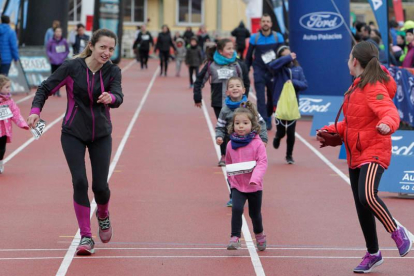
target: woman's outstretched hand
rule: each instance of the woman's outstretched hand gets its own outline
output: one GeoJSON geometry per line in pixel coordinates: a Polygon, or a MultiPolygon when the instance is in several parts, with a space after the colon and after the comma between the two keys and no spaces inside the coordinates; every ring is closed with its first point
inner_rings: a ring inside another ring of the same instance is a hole
{"type": "Polygon", "coordinates": [[[40,118],[39,115],[35,114],[31,114],[27,119],[27,123],[30,128],[35,128],[40,118]]]}

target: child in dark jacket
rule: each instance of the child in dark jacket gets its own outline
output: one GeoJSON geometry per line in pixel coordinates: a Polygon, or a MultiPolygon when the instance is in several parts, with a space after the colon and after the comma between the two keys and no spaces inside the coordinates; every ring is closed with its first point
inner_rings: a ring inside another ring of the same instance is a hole
{"type": "Polygon", "coordinates": [[[185,62],[189,69],[190,88],[193,88],[193,74],[195,74],[196,78],[199,72],[199,68],[202,63],[202,59],[203,54],[201,49],[199,45],[198,47],[197,36],[196,38],[195,36],[191,38],[189,48],[188,46],[187,52],[185,58],[185,62]]]}
{"type": "MultiPolygon", "coordinates": [[[[273,81],[274,85],[273,94],[273,105],[275,110],[284,85],[287,82],[292,82],[295,89],[297,100],[300,92],[306,90],[308,86],[307,81],[304,75],[303,70],[296,59],[296,54],[291,52],[288,46],[281,46],[277,51],[276,57],[277,59],[273,61],[268,65],[273,74],[273,81]]],[[[295,140],[295,131],[296,121],[292,121],[280,120],[276,118],[276,124],[277,128],[275,137],[273,141],[273,145],[275,149],[279,149],[280,141],[287,133],[287,145],[286,160],[288,164],[294,164],[294,160],[292,156],[295,140]]]]}

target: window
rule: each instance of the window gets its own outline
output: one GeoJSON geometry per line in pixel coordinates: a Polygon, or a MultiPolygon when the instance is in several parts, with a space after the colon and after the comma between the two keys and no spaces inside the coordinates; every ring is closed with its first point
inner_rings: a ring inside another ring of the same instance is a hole
{"type": "Polygon", "coordinates": [[[180,25],[202,25],[204,20],[204,0],[177,0],[177,24],[180,25]]]}
{"type": "Polygon", "coordinates": [[[135,24],[139,23],[141,24],[145,22],[146,22],[146,14],[147,0],[126,0],[125,3],[124,18],[124,23],[135,24]]]}
{"type": "Polygon", "coordinates": [[[69,16],[68,20],[71,22],[77,23],[81,21],[82,0],[69,0],[69,16]]]}

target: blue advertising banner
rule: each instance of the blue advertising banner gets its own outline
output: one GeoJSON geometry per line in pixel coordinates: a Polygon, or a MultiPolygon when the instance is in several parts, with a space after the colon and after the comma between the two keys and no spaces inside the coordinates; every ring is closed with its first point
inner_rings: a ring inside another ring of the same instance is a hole
{"type": "Polygon", "coordinates": [[[397,84],[397,90],[396,94],[394,98],[394,102],[398,110],[401,120],[409,124],[414,128],[414,76],[407,70],[395,67],[389,67],[390,74],[395,80],[397,84]]]}
{"type": "Polygon", "coordinates": [[[299,95],[299,110],[302,116],[312,116],[316,114],[335,113],[335,117],[342,104],[343,100],[343,96],[334,96],[312,95],[299,95]]]}
{"type": "MultiPolygon", "coordinates": [[[[330,125],[335,123],[336,115],[337,117],[337,112],[329,112],[325,113],[317,113],[313,116],[312,127],[311,125],[310,135],[311,137],[316,136],[316,130],[321,128],[327,125],[330,125]]],[[[338,122],[343,120],[343,114],[341,111],[341,114],[338,120],[338,122]]]]}
{"type": "Polygon", "coordinates": [[[386,60],[389,61],[389,38],[388,17],[388,5],[387,0],[369,0],[372,9],[374,14],[381,34],[384,47],[384,51],[386,56],[386,60]]]}
{"type": "Polygon", "coordinates": [[[351,83],[351,77],[348,69],[347,62],[351,49],[351,32],[348,27],[350,20],[350,0],[320,0],[316,1],[302,0],[289,0],[289,38],[292,51],[297,54],[297,58],[303,68],[309,87],[304,93],[306,95],[343,95],[351,83]]]}

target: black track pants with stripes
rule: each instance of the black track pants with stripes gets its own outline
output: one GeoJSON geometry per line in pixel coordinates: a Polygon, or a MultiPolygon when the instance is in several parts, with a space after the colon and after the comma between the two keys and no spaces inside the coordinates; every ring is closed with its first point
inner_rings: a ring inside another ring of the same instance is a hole
{"type": "Polygon", "coordinates": [[[376,227],[375,216],[383,224],[387,232],[391,233],[396,230],[397,226],[393,218],[385,204],[377,195],[381,177],[385,169],[376,163],[369,163],[355,169],[349,169],[350,180],[358,217],[365,239],[368,252],[372,254],[376,253],[379,249],[376,227]]]}

